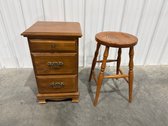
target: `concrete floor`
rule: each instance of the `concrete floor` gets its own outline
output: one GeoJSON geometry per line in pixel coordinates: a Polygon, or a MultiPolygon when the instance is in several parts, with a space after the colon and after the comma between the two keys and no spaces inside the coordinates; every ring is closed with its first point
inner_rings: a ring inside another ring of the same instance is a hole
{"type": "MultiPolygon", "coordinates": [[[[147,67],[135,67],[134,92],[133,91],[134,98],[132,104],[128,103],[127,99],[128,89],[126,82],[122,79],[116,80],[105,80],[101,90],[100,99],[97,107],[94,107],[92,103],[95,92],[96,86],[94,82],[88,83],[88,79],[89,73],[90,68],[81,69],[79,73],[79,79],[80,103],[72,103],[68,100],[60,102],[56,102],[50,101],[42,105],[37,103],[36,96],[37,90],[34,75],[32,69],[4,69],[0,70],[0,126],[168,126],[168,66],[149,66],[147,67]]],[[[107,73],[114,71],[107,68],[107,73]]]]}

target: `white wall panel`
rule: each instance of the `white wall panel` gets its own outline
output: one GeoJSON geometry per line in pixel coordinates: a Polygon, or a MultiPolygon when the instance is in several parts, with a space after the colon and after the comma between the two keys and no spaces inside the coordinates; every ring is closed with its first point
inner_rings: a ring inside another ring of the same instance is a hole
{"type": "MultiPolygon", "coordinates": [[[[162,15],[160,20],[161,20],[159,24],[158,34],[160,34],[160,37],[159,35],[155,43],[154,42],[154,46],[156,42],[158,43],[162,43],[159,45],[160,44],[155,45],[158,46],[158,47],[160,51],[157,53],[159,53],[159,59],[158,57],[157,62],[156,62],[152,62],[152,60],[150,61],[154,64],[155,63],[155,64],[159,64],[163,65],[161,64],[167,65],[168,63],[168,26],[167,28],[168,24],[168,1],[165,1],[165,3],[162,15]]],[[[153,52],[157,52],[156,50],[159,50],[155,48],[155,50],[153,52]]],[[[151,57],[152,55],[152,51],[151,52],[151,57]]],[[[153,54],[153,55],[157,55],[155,54],[153,54]]]]}
{"type": "MultiPolygon", "coordinates": [[[[70,21],[76,22],[80,22],[81,27],[83,35],[84,37],[84,32],[85,28],[84,29],[85,24],[84,26],[85,21],[84,18],[85,20],[84,15],[85,17],[84,5],[83,7],[84,3],[85,0],[66,0],[64,1],[65,7],[64,5],[65,9],[65,21],[72,22],[70,21]]],[[[79,58],[79,65],[82,66],[84,65],[84,38],[83,36],[79,41],[79,51],[80,49],[79,58]]]]}
{"type": "Polygon", "coordinates": [[[105,1],[103,0],[85,0],[86,4],[85,2],[85,26],[84,30],[85,28],[84,39],[85,44],[84,48],[85,46],[84,53],[84,66],[87,66],[91,64],[92,60],[96,45],[95,38],[95,34],[98,32],[102,31],[103,24],[104,18],[103,16],[104,14],[105,1]]]}
{"type": "MultiPolygon", "coordinates": [[[[120,28],[122,32],[127,32],[134,35],[137,35],[137,31],[140,29],[138,29],[141,22],[140,23],[142,16],[141,18],[142,14],[144,8],[145,0],[127,0],[125,3],[125,8],[123,14],[123,18],[121,19],[123,19],[121,23],[120,28]]],[[[129,49],[123,49],[122,54],[122,63],[123,65],[127,65],[129,62],[129,49]]],[[[136,56],[135,59],[136,61],[136,56]]]]}
{"type": "Polygon", "coordinates": [[[159,17],[158,24],[157,26],[151,42],[151,44],[149,48],[149,52],[146,56],[146,62],[145,64],[153,65],[156,64],[164,64],[168,63],[168,53],[167,49],[168,50],[167,46],[168,40],[168,21],[167,23],[168,19],[168,1],[166,0],[164,0],[163,7],[161,10],[160,16],[159,17]],[[167,54],[166,52],[167,50],[167,54]]]}
{"type": "MultiPolygon", "coordinates": [[[[164,0],[146,0],[146,1],[142,17],[140,24],[139,30],[137,35],[139,39],[139,42],[136,48],[135,54],[136,58],[135,59],[135,63],[141,65],[141,64],[145,64],[147,59],[146,56],[147,56],[152,42],[152,38],[154,37],[156,28],[157,28],[158,22],[160,19],[160,14],[162,9],[163,3],[164,5],[164,0]]],[[[158,58],[157,56],[156,58],[158,58]]]]}
{"type": "MultiPolygon", "coordinates": [[[[40,20],[65,21],[71,21],[80,22],[82,30],[83,36],[80,40],[79,48],[80,52],[79,58],[80,66],[90,66],[94,53],[96,45],[95,38],[95,33],[102,31],[118,31],[127,32],[135,35],[139,38],[139,42],[135,48],[135,65],[168,65],[168,1],[166,0],[0,0],[0,68],[8,68],[12,67],[21,68],[32,67],[29,51],[28,45],[26,39],[20,36],[20,33],[37,21],[40,20]]],[[[124,48],[122,56],[122,64],[125,65],[128,63],[128,50],[124,48]]],[[[115,58],[117,53],[115,49],[111,49],[109,58],[115,58]]],[[[99,59],[102,58],[104,48],[102,47],[100,51],[99,59]]]]}
{"type": "Polygon", "coordinates": [[[1,27],[5,29],[1,29],[5,35],[3,35],[5,38],[5,40],[0,42],[4,43],[4,48],[7,48],[5,52],[4,51],[4,56],[2,53],[2,57],[6,58],[6,60],[2,61],[4,65],[2,66],[7,67],[22,67],[26,66],[30,63],[31,63],[29,59],[30,59],[29,57],[28,48],[24,48],[27,46],[27,43],[23,42],[24,41],[22,37],[20,35],[21,31],[25,30],[24,21],[23,19],[21,7],[18,0],[12,1],[14,0],[7,0],[3,1],[1,0],[0,3],[0,9],[2,21],[4,26],[1,27]],[[7,53],[10,52],[10,55],[6,56],[7,53]]]}
{"type": "Polygon", "coordinates": [[[65,21],[65,10],[64,6],[65,8],[64,0],[43,0],[43,4],[44,14],[45,20],[54,20],[61,21],[65,21]]]}
{"type": "MultiPolygon", "coordinates": [[[[107,0],[106,2],[104,16],[105,14],[104,19],[104,25],[102,31],[120,31],[121,27],[121,25],[123,17],[125,6],[125,2],[127,1],[123,0],[107,0]]],[[[109,57],[107,58],[112,59],[116,59],[116,51],[118,51],[114,48],[110,48],[109,55],[109,57]]],[[[104,50],[102,47],[101,52],[101,54],[100,59],[104,58],[103,57],[104,50]]],[[[112,64],[107,64],[110,65],[112,64]]]]}
{"type": "Polygon", "coordinates": [[[23,16],[23,18],[25,25],[26,28],[30,27],[30,26],[38,20],[44,20],[43,4],[41,0],[20,0],[21,7],[23,16]]]}

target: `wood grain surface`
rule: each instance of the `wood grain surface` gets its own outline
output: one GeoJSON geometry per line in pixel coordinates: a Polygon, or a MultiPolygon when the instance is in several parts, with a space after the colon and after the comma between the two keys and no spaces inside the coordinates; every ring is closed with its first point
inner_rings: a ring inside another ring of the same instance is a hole
{"type": "Polygon", "coordinates": [[[96,38],[96,41],[104,45],[110,46],[113,47],[123,47],[121,48],[133,46],[137,44],[138,39],[137,37],[127,33],[119,32],[112,32],[108,31],[110,32],[101,32],[97,34],[96,35],[95,40],[96,38]]]}
{"type": "Polygon", "coordinates": [[[60,22],[44,21],[38,21],[25,31],[20,35],[22,35],[27,37],[30,36],[72,36],[81,37],[82,35],[80,27],[80,24],[77,22],[60,22]]]}

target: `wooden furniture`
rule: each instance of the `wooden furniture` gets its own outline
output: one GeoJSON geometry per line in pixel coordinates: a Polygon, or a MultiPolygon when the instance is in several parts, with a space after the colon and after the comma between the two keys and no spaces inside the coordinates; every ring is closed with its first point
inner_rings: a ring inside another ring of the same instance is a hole
{"type": "Polygon", "coordinates": [[[133,101],[132,100],[133,81],[133,63],[134,47],[137,43],[138,39],[134,36],[126,33],[118,32],[101,32],[97,34],[95,38],[97,42],[97,46],[93,60],[91,69],[89,81],[91,81],[92,75],[97,84],[96,95],[94,102],[94,106],[96,106],[98,101],[100,91],[102,83],[102,80],[105,78],[114,78],[118,79],[119,78],[123,78],[128,82],[129,86],[129,102],[133,101]],[[129,59],[130,57],[129,64],[129,71],[128,75],[123,73],[120,68],[122,47],[123,48],[130,48],[129,53],[129,59]],[[117,62],[116,73],[116,75],[106,76],[104,76],[104,72],[106,67],[106,62],[117,62]],[[109,47],[113,47],[118,48],[118,56],[116,60],[107,60],[108,55],[109,51],[109,47]],[[97,61],[98,52],[101,45],[107,46],[106,47],[104,53],[103,60],[97,61]],[[101,62],[101,68],[97,81],[95,75],[94,70],[96,63],[97,62],[101,62]]]}
{"type": "Polygon", "coordinates": [[[53,100],[61,100],[69,98],[72,98],[72,102],[78,102],[79,97],[78,86],[78,38],[82,36],[81,32],[80,25],[79,23],[71,22],[54,22],[40,21],[38,22],[37,22],[21,34],[22,35],[28,38],[28,41],[32,59],[37,85],[39,93],[38,92],[37,96],[39,103],[46,103],[46,99],[53,100]]]}

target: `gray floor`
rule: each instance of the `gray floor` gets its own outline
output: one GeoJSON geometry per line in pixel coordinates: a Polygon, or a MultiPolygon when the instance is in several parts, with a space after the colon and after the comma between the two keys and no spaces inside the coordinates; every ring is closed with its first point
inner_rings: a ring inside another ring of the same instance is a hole
{"type": "MultiPolygon", "coordinates": [[[[168,66],[151,66],[147,67],[135,67],[134,92],[134,97],[133,101],[130,105],[127,100],[128,89],[127,84],[123,79],[117,80],[119,81],[109,79],[104,81],[101,92],[99,103],[95,108],[92,103],[95,92],[96,86],[94,82],[88,83],[89,70],[90,68],[81,69],[79,73],[79,79],[80,101],[79,103],[71,103],[71,101],[56,102],[50,101],[42,105],[37,103],[35,95],[37,92],[34,76],[32,69],[4,69],[0,70],[0,126],[168,126],[168,66]]],[[[108,68],[106,73],[113,72],[113,68],[108,68]]]]}

